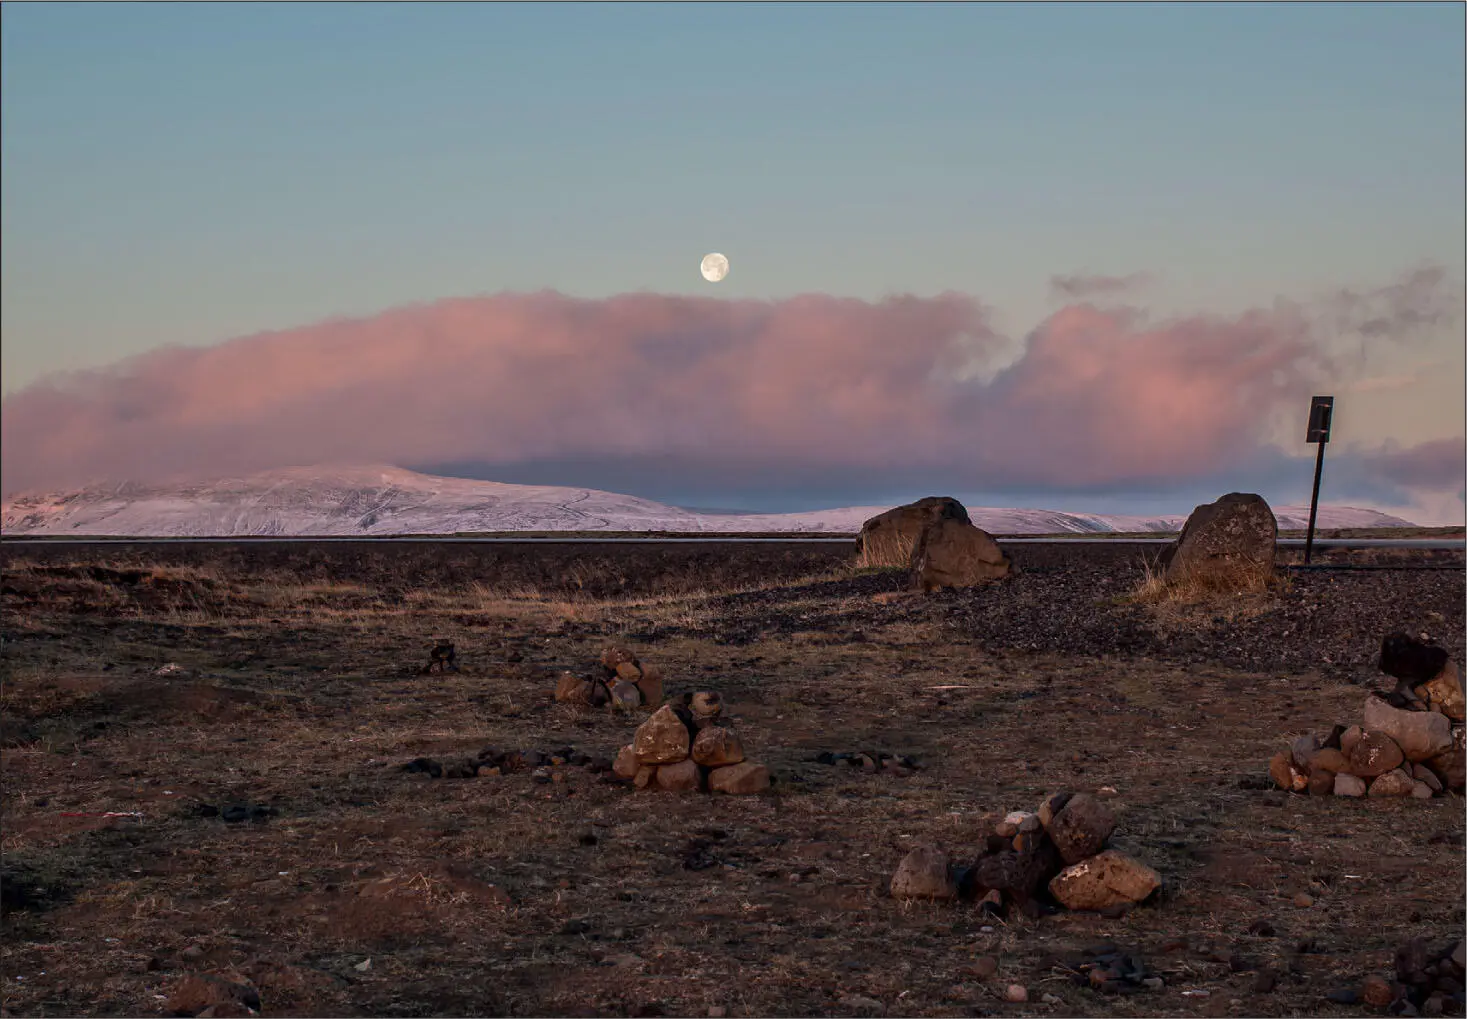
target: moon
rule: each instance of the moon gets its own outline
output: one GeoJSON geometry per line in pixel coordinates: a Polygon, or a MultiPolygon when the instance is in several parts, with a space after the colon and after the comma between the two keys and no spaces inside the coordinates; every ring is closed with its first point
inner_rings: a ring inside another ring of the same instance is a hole
{"type": "Polygon", "coordinates": [[[729,259],[724,255],[716,252],[705,255],[700,266],[701,274],[707,281],[716,283],[724,279],[729,271],[729,259]]]}

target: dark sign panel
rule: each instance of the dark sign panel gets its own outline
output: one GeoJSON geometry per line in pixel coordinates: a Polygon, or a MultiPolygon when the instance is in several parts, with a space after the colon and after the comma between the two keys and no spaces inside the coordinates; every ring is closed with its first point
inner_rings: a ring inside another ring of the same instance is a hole
{"type": "Polygon", "coordinates": [[[1308,425],[1308,435],[1306,441],[1310,443],[1328,443],[1329,437],[1333,402],[1334,398],[1330,396],[1315,396],[1312,400],[1308,425]]]}

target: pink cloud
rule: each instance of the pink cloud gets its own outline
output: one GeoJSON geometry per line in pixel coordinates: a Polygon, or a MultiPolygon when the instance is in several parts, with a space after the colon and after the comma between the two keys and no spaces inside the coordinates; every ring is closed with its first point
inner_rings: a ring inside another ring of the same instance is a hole
{"type": "MultiPolygon", "coordinates": [[[[968,296],[895,297],[877,303],[812,294],[779,301],[728,301],[642,294],[588,301],[548,292],[449,301],[234,340],[209,349],[162,349],[105,369],[53,378],[16,393],[0,407],[0,463],[5,491],[64,487],[96,480],[215,476],[282,466],[342,463],[520,463],[636,457],[781,472],[842,468],[873,473],[925,467],[971,470],[979,481],[1075,486],[1200,476],[1239,461],[1261,448],[1272,413],[1350,370],[1328,339],[1343,312],[1336,301],[1323,312],[1294,306],[1153,322],[1137,309],[1062,308],[1030,334],[1021,359],[987,383],[955,381],[964,366],[1007,349],[983,305],[968,296]]],[[[1399,341],[1440,316],[1437,289],[1419,284],[1386,295],[1353,292],[1351,309],[1368,324],[1373,342],[1399,341]]]]}

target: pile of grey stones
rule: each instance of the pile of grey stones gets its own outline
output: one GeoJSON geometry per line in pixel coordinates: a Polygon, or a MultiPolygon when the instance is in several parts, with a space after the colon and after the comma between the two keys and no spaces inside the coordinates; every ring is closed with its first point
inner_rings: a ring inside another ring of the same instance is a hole
{"type": "Polygon", "coordinates": [[[1464,750],[1464,695],[1459,670],[1445,650],[1401,633],[1383,639],[1380,670],[1397,681],[1394,689],[1370,691],[1365,700],[1361,725],[1335,725],[1328,733],[1301,735],[1268,762],[1272,782],[1283,790],[1314,795],[1432,798],[1447,792],[1462,792],[1467,774],[1467,754],[1464,750]]]}
{"type": "Polygon", "coordinates": [[[946,852],[932,845],[919,846],[907,854],[891,879],[890,894],[896,899],[973,900],[991,911],[1015,910],[1033,917],[1055,907],[1119,914],[1150,897],[1162,884],[1154,869],[1107,845],[1117,823],[1112,811],[1101,801],[1088,793],[1060,792],[1047,797],[1034,812],[1016,811],[1008,814],[987,837],[975,861],[964,866],[953,863],[946,852]]]}
{"type": "Polygon", "coordinates": [[[611,645],[604,649],[598,663],[581,676],[567,671],[560,676],[553,696],[557,702],[598,708],[608,706],[617,711],[632,711],[641,708],[654,709],[662,704],[664,697],[662,677],[656,666],[643,662],[629,649],[620,645],[611,645]]]}
{"type": "Polygon", "coordinates": [[[671,792],[715,792],[739,795],[755,794],[770,788],[771,777],[767,766],[746,759],[744,749],[736,730],[723,718],[724,701],[717,692],[703,691],[684,695],[679,702],[663,704],[636,730],[632,743],[622,748],[613,764],[613,773],[638,789],[658,789],[671,792]]]}

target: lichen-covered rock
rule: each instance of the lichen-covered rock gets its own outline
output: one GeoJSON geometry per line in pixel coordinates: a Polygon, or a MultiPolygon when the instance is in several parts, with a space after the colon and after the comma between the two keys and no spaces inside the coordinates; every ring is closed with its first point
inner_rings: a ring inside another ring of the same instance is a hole
{"type": "Polygon", "coordinates": [[[947,854],[932,846],[919,846],[911,851],[901,860],[890,884],[890,893],[894,899],[907,899],[951,900],[957,896],[956,884],[952,874],[947,854]]]}
{"type": "Polygon", "coordinates": [[[1428,759],[1446,751],[1452,747],[1451,723],[1445,715],[1432,711],[1412,711],[1395,708],[1378,696],[1370,695],[1366,700],[1362,722],[1366,730],[1383,732],[1395,742],[1407,760],[1415,762],[1428,759]]]}
{"type": "Polygon", "coordinates": [[[636,731],[633,744],[638,762],[645,765],[674,764],[689,757],[692,734],[682,718],[667,704],[651,715],[636,731]]]}
{"type": "Polygon", "coordinates": [[[686,759],[677,763],[658,767],[656,775],[656,783],[659,789],[674,792],[696,792],[703,787],[703,772],[692,759],[686,759]]]}
{"type": "Polygon", "coordinates": [[[1108,850],[1064,869],[1050,881],[1049,887],[1056,900],[1070,910],[1100,910],[1144,901],[1161,885],[1160,875],[1150,867],[1118,851],[1108,850]]]}
{"type": "Polygon", "coordinates": [[[1187,520],[1178,538],[1164,549],[1159,560],[1167,583],[1198,583],[1214,589],[1243,590],[1255,588],[1272,575],[1276,556],[1277,521],[1267,502],[1257,494],[1231,493],[1212,503],[1196,507],[1187,520]]]}
{"type": "Polygon", "coordinates": [[[719,792],[736,795],[746,795],[759,793],[769,788],[771,783],[768,770],[764,765],[746,761],[738,764],[716,768],[709,773],[708,784],[710,792],[719,792]]]}
{"type": "Polygon", "coordinates": [[[908,505],[900,506],[871,518],[863,523],[857,544],[861,567],[909,567],[918,541],[923,531],[929,524],[942,519],[952,519],[966,524],[972,521],[961,503],[949,497],[928,497],[908,505]]]}
{"type": "Polygon", "coordinates": [[[1429,704],[1433,711],[1440,712],[1453,721],[1462,722],[1467,715],[1467,703],[1464,699],[1463,685],[1457,664],[1449,659],[1439,673],[1427,682],[1416,687],[1414,691],[1418,697],[1429,704]]]}
{"type": "Polygon", "coordinates": [[[728,726],[710,725],[700,731],[694,740],[691,751],[692,759],[699,764],[709,767],[719,767],[741,763],[744,758],[744,751],[736,732],[728,726]]]}
{"type": "Polygon", "coordinates": [[[1101,851],[1115,827],[1116,822],[1113,813],[1100,801],[1089,794],[1079,793],[1071,797],[1059,811],[1054,814],[1046,830],[1065,863],[1074,864],[1101,851]]]}
{"type": "Polygon", "coordinates": [[[966,588],[1007,577],[1012,571],[1012,563],[989,534],[974,525],[953,519],[944,519],[932,523],[920,533],[912,558],[913,586],[927,592],[948,588],[966,588]]]}
{"type": "Polygon", "coordinates": [[[1400,748],[1390,736],[1382,732],[1364,729],[1349,754],[1350,773],[1366,779],[1370,779],[1399,767],[1405,758],[1400,748]]]}
{"type": "Polygon", "coordinates": [[[1369,797],[1405,796],[1410,795],[1416,783],[1410,774],[1398,768],[1386,772],[1377,777],[1370,783],[1369,797]]]}

